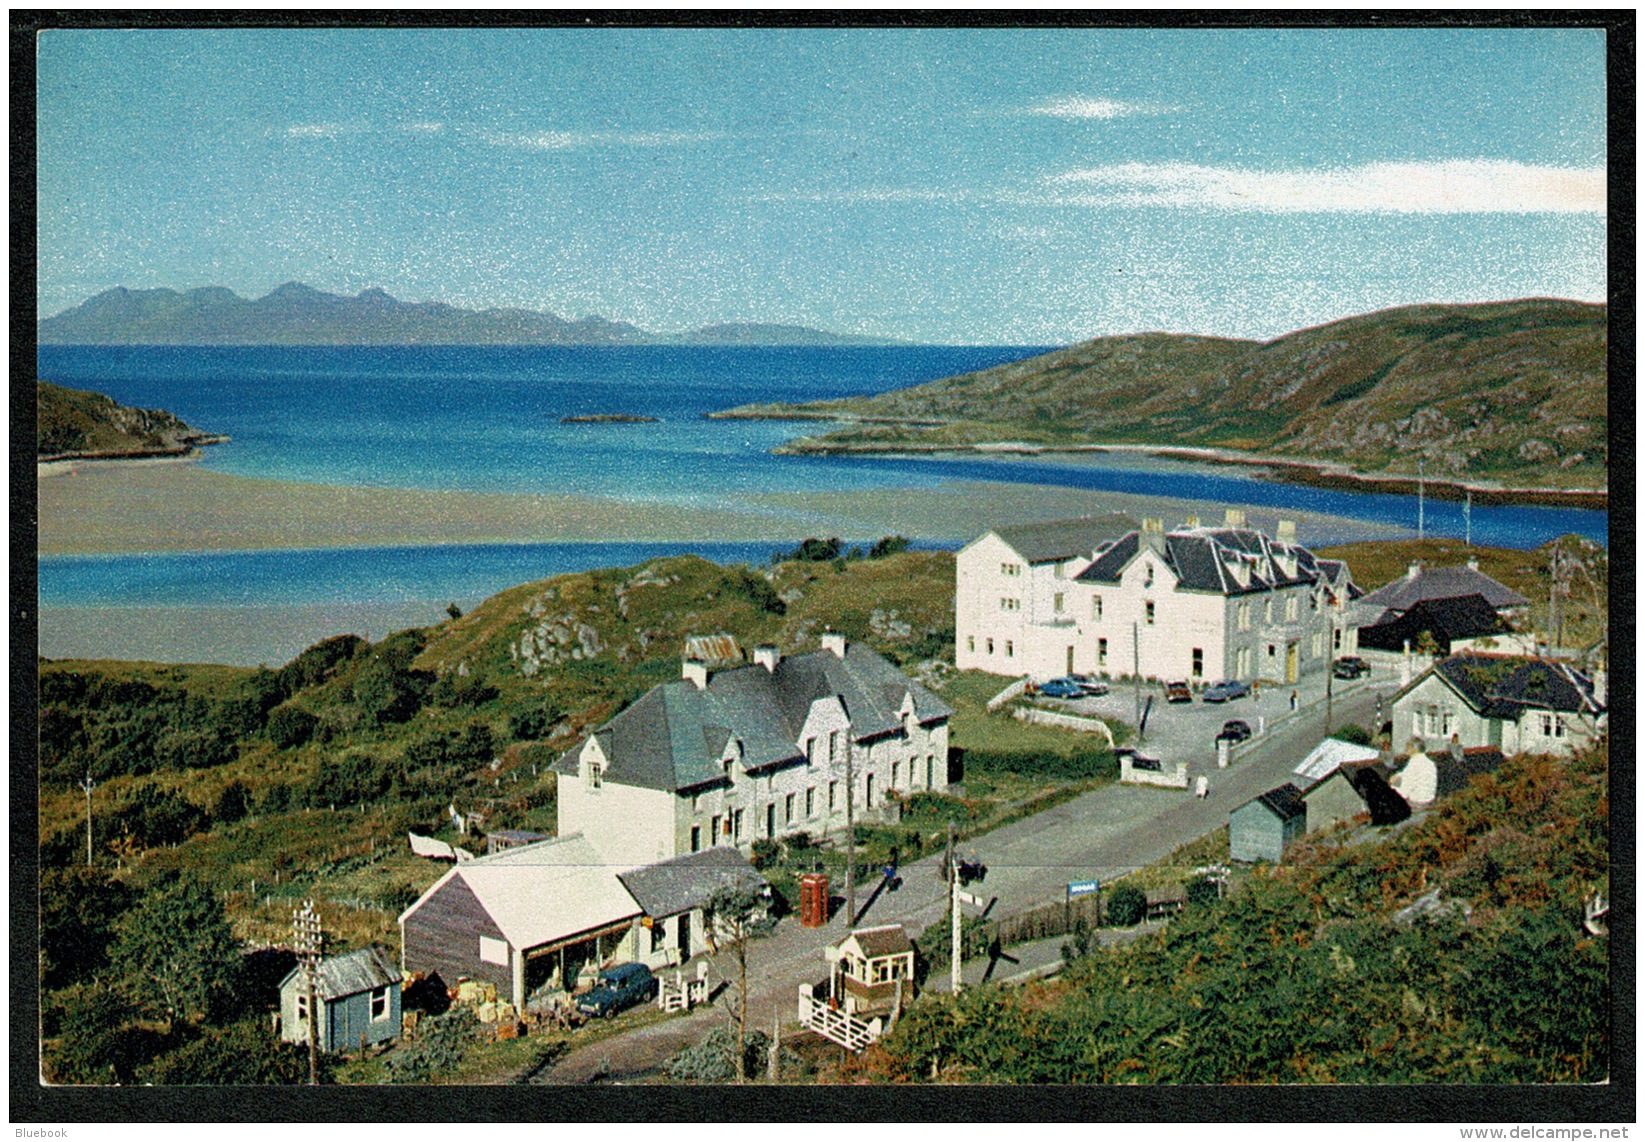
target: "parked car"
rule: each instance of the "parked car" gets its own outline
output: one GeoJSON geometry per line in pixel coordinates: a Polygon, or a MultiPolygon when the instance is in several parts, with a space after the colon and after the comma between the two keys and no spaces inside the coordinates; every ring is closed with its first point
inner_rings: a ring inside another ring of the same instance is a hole
{"type": "Polygon", "coordinates": [[[1192,691],[1186,681],[1168,682],[1165,695],[1167,703],[1191,703],[1193,699],[1192,691]]]}
{"type": "Polygon", "coordinates": [[[646,964],[628,963],[604,969],[599,974],[599,981],[595,987],[576,1001],[577,1009],[585,1015],[609,1018],[631,1006],[649,1001],[657,994],[657,981],[646,964]]]}
{"type": "Polygon", "coordinates": [[[1233,744],[1245,741],[1252,737],[1252,730],[1249,724],[1242,720],[1228,720],[1223,726],[1215,740],[1219,741],[1226,740],[1233,744]]]}
{"type": "Polygon", "coordinates": [[[1355,656],[1348,656],[1336,660],[1333,666],[1333,674],[1336,679],[1353,680],[1370,673],[1370,666],[1362,658],[1355,656]]]}
{"type": "Polygon", "coordinates": [[[1070,699],[1084,696],[1084,692],[1079,684],[1069,677],[1052,678],[1038,687],[1038,693],[1043,696],[1054,698],[1070,699]]]}
{"type": "Polygon", "coordinates": [[[1085,696],[1104,696],[1110,692],[1109,683],[1091,674],[1075,674],[1068,676],[1068,679],[1076,684],[1085,696]]]}
{"type": "Polygon", "coordinates": [[[1235,680],[1223,680],[1205,689],[1202,695],[1203,702],[1218,703],[1249,696],[1252,688],[1246,683],[1235,680]]]}

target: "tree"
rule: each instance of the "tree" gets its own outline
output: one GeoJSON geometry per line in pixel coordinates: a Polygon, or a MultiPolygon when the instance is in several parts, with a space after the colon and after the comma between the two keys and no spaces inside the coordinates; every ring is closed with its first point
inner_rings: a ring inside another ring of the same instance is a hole
{"type": "Polygon", "coordinates": [[[249,789],[238,779],[233,779],[227,785],[217,799],[211,813],[212,819],[221,824],[232,824],[244,818],[249,811],[249,789]]]}
{"type": "MultiPolygon", "coordinates": [[[[209,1029],[183,1048],[164,1054],[139,1072],[140,1080],[162,1086],[189,1085],[217,1086],[270,1084],[295,1085],[307,1083],[309,1075],[306,1050],[270,1036],[263,1019],[255,1017],[238,1021],[221,1030],[209,1029]]],[[[321,1082],[327,1081],[330,1061],[322,1057],[321,1082]]]]}
{"type": "Polygon", "coordinates": [[[118,925],[118,937],[109,957],[122,992],[137,1012],[171,1021],[204,1017],[219,1002],[232,992],[240,967],[240,953],[214,890],[193,877],[170,871],[162,874],[118,925]]]}
{"type": "Polygon", "coordinates": [[[43,988],[54,989],[86,979],[106,964],[108,947],[114,938],[116,921],[129,906],[132,890],[102,869],[78,865],[68,868],[43,868],[40,883],[40,914],[43,988]]]}
{"type": "Polygon", "coordinates": [[[736,1082],[745,1082],[748,1045],[747,1020],[748,997],[747,946],[755,923],[763,914],[764,900],[758,889],[742,885],[726,885],[715,891],[706,906],[711,932],[730,945],[735,952],[738,966],[738,987],[736,999],[728,1005],[728,1013],[736,1024],[736,1082]]]}
{"type": "Polygon", "coordinates": [[[1140,922],[1146,914],[1147,904],[1146,896],[1142,890],[1128,885],[1123,885],[1111,891],[1106,906],[1106,916],[1108,924],[1115,927],[1131,927],[1140,922]]]}
{"type": "Polygon", "coordinates": [[[908,538],[900,535],[885,536],[872,545],[867,556],[872,560],[881,559],[893,554],[899,553],[907,549],[910,542],[908,538]]]}

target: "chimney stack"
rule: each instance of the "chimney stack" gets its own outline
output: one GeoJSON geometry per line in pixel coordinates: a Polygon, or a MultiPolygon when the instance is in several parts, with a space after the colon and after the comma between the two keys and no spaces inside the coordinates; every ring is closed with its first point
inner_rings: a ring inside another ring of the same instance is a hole
{"type": "Polygon", "coordinates": [[[1421,574],[1421,562],[1413,560],[1409,565],[1406,577],[1408,581],[1413,581],[1421,574]]]}
{"type": "Polygon", "coordinates": [[[1477,557],[1470,557],[1467,563],[1468,568],[1476,572],[1479,572],[1479,562],[1477,557]]]}
{"type": "Polygon", "coordinates": [[[1225,513],[1225,528],[1246,528],[1246,515],[1243,509],[1233,508],[1226,508],[1225,513]]]}
{"type": "Polygon", "coordinates": [[[1195,514],[1191,514],[1186,517],[1184,525],[1184,530],[1192,530],[1201,527],[1201,519],[1199,515],[1195,514]]]}
{"type": "Polygon", "coordinates": [[[1296,521],[1282,519],[1277,522],[1276,538],[1283,543],[1294,545],[1297,540],[1296,521]]]}
{"type": "Polygon", "coordinates": [[[1139,537],[1141,546],[1145,549],[1163,553],[1165,546],[1163,520],[1158,518],[1146,518],[1142,519],[1142,525],[1139,537]]]}
{"type": "Polygon", "coordinates": [[[770,672],[774,672],[776,666],[781,659],[780,649],[773,645],[766,644],[756,646],[753,651],[753,660],[756,665],[762,666],[770,672]]]}
{"type": "Polygon", "coordinates": [[[691,682],[700,690],[705,689],[709,679],[710,671],[707,663],[691,659],[683,659],[682,664],[682,677],[686,680],[691,682]]]}
{"type": "Polygon", "coordinates": [[[832,651],[835,655],[842,659],[846,657],[847,642],[844,634],[830,630],[824,632],[821,637],[821,645],[824,650],[832,651]]]}

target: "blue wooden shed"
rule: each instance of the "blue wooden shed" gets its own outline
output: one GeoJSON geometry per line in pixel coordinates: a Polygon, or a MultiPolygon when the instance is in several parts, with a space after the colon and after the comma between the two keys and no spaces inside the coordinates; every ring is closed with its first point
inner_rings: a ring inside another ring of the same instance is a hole
{"type": "MultiPolygon", "coordinates": [[[[399,1037],[401,1026],[401,974],[388,950],[376,945],[321,960],[314,989],[323,1014],[317,1028],[318,1048],[326,1052],[356,1049],[399,1037]]],[[[307,1043],[308,991],[301,963],[281,983],[281,1038],[287,1042],[307,1043]]]]}
{"type": "Polygon", "coordinates": [[[1241,861],[1280,861],[1286,846],[1304,831],[1306,824],[1306,803],[1301,792],[1295,784],[1288,783],[1269,791],[1241,805],[1230,813],[1229,830],[1230,859],[1241,861]]]}

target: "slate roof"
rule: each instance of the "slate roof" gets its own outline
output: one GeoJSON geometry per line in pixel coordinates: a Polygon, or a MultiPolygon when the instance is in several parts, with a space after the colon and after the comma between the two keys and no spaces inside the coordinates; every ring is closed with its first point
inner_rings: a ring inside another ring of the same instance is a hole
{"type": "MultiPolygon", "coordinates": [[[[1305,547],[1277,540],[1251,528],[1187,528],[1165,534],[1163,557],[1178,582],[1179,589],[1233,596],[1316,582],[1322,577],[1336,588],[1353,590],[1344,562],[1319,559],[1305,547]],[[1241,583],[1236,567],[1243,568],[1245,583],[1241,583]],[[1294,571],[1285,565],[1294,561],[1294,571]]],[[[1117,584],[1124,570],[1141,551],[1140,533],[1132,531],[1108,546],[1076,579],[1083,582],[1117,584]]]]}
{"type": "Polygon", "coordinates": [[[1529,604],[1529,600],[1473,568],[1465,566],[1420,568],[1414,577],[1407,575],[1365,595],[1361,601],[1364,605],[1398,611],[1408,610],[1420,601],[1459,598],[1471,595],[1479,595],[1495,608],[1523,607],[1529,604]]]}
{"type": "MultiPolygon", "coordinates": [[[[773,671],[757,664],[712,674],[705,689],[683,679],[658,685],[594,732],[609,761],[603,778],[618,784],[673,791],[705,785],[725,779],[718,761],[731,737],[741,742],[744,768],[753,772],[803,759],[798,739],[814,700],[835,696],[842,702],[857,742],[899,730],[903,700],[911,695],[916,719],[923,724],[952,716],[953,710],[865,645],[850,644],[843,658],[828,649],[780,660],[773,671]]],[[[560,773],[576,773],[580,746],[564,754],[555,767],[560,773]]]]}
{"type": "Polygon", "coordinates": [[[1301,791],[1294,783],[1287,783],[1262,794],[1241,806],[1260,803],[1283,821],[1305,814],[1306,809],[1305,802],[1301,791]]]}
{"type": "Polygon", "coordinates": [[[621,873],[618,878],[646,915],[656,918],[671,916],[705,905],[719,888],[730,885],[760,887],[767,882],[740,853],[729,847],[713,847],[705,850],[621,873]]]}
{"type": "Polygon", "coordinates": [[[1602,708],[1593,699],[1593,681],[1564,663],[1537,658],[1459,654],[1441,660],[1395,695],[1396,702],[1431,673],[1439,675],[1475,711],[1486,717],[1517,720],[1526,709],[1598,714],[1602,708]]]}
{"type": "Polygon", "coordinates": [[[997,527],[991,531],[1031,564],[1089,556],[1101,546],[1111,542],[1138,526],[1136,519],[1120,513],[1109,513],[1104,515],[997,527]]]}
{"type": "Polygon", "coordinates": [[[1466,749],[1459,755],[1444,752],[1428,754],[1436,768],[1436,796],[1447,796],[1463,788],[1474,776],[1495,771],[1504,762],[1504,756],[1498,748],[1486,746],[1466,749]]]}
{"type": "Polygon", "coordinates": [[[866,959],[873,959],[906,953],[914,949],[901,923],[853,931],[848,938],[853,939],[866,959]]]}
{"type": "Polygon", "coordinates": [[[1359,627],[1361,645],[1379,649],[1400,650],[1407,639],[1413,642],[1425,631],[1433,633],[1443,650],[1448,650],[1452,642],[1500,633],[1505,627],[1497,609],[1483,595],[1473,595],[1418,601],[1407,610],[1383,609],[1375,622],[1359,627]]]}
{"type": "MultiPolygon", "coordinates": [[[[327,1002],[400,982],[401,974],[390,953],[380,946],[373,945],[345,954],[323,958],[317,971],[316,990],[320,998],[327,1002]]],[[[303,969],[300,964],[281,981],[281,989],[301,974],[303,969]]]]}

